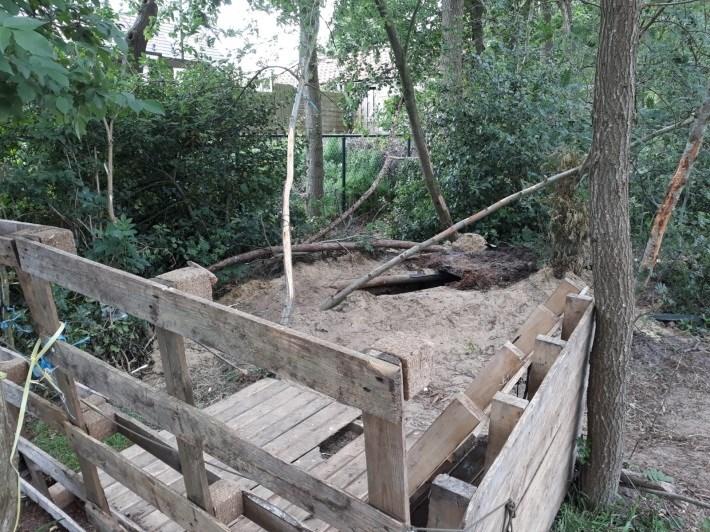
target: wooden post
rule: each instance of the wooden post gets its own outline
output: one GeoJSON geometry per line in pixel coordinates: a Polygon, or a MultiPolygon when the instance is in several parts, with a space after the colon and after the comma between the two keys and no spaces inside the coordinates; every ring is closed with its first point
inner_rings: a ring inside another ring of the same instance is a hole
{"type": "Polygon", "coordinates": [[[436,475],[432,483],[429,502],[429,509],[427,527],[431,529],[462,529],[463,520],[468,505],[476,490],[475,486],[446,474],[436,475]]]}
{"type": "MultiPolygon", "coordinates": [[[[34,277],[18,269],[17,275],[37,333],[41,337],[46,338],[55,333],[60,325],[50,283],[34,277]]],[[[76,386],[72,376],[58,368],[53,374],[62,393],[65,407],[73,424],[85,430],[83,415],[76,386]]],[[[86,487],[87,499],[102,511],[106,513],[109,519],[110,510],[101,484],[96,466],[83,458],[81,454],[77,453],[84,483],[86,487]]]]}
{"type": "Polygon", "coordinates": [[[592,296],[586,295],[568,294],[566,297],[565,309],[563,318],[561,336],[562,340],[568,340],[587,308],[593,300],[592,296]]]}
{"type": "MultiPolygon", "coordinates": [[[[365,443],[365,450],[368,486],[368,504],[384,512],[406,524],[410,524],[410,513],[407,475],[406,436],[403,416],[397,421],[391,421],[363,412],[362,418],[365,443]]],[[[399,402],[404,403],[403,387],[399,386],[399,402]]],[[[400,379],[402,379],[402,371],[400,366],[400,379]]]]}
{"type": "Polygon", "coordinates": [[[543,335],[538,335],[535,341],[535,345],[528,377],[527,392],[528,399],[532,399],[547,373],[555,361],[566,344],[565,341],[543,335]]]}
{"type": "Polygon", "coordinates": [[[528,403],[528,401],[513,395],[499,392],[494,397],[491,403],[488,446],[486,451],[485,466],[487,468],[492,464],[500,452],[528,403]]]}
{"type": "MultiPolygon", "coordinates": [[[[184,337],[160,327],[156,327],[156,331],[167,390],[169,394],[189,404],[194,406],[193,390],[185,353],[184,337]]],[[[202,445],[189,442],[180,437],[176,437],[181,467],[187,495],[190,500],[213,515],[216,511],[212,500],[205,465],[202,445]]],[[[189,267],[173,271],[159,276],[156,280],[178,290],[212,300],[211,285],[213,274],[206,270],[189,267]]]]}

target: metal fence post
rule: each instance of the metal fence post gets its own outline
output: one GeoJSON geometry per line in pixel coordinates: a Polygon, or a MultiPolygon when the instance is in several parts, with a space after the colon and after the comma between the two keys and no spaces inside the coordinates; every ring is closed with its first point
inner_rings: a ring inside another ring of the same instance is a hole
{"type": "Polygon", "coordinates": [[[341,138],[341,178],[342,182],[341,199],[341,207],[343,213],[346,209],[346,136],[342,135],[341,138]]]}

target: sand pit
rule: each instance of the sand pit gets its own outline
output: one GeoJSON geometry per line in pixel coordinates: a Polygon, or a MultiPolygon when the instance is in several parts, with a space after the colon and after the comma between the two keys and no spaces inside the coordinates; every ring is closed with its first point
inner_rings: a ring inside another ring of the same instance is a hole
{"type": "MultiPolygon", "coordinates": [[[[435,354],[431,384],[408,403],[408,423],[415,428],[426,428],[455,392],[461,391],[499,346],[512,337],[518,328],[538,304],[544,301],[559,283],[548,270],[542,270],[505,288],[493,287],[486,290],[459,290],[446,286],[389,295],[376,295],[363,291],[354,292],[341,305],[330,311],[319,311],[319,305],[335,291],[330,286],[340,281],[356,278],[370,270],[387,257],[377,259],[357,253],[307,263],[301,262],[294,265],[296,302],[290,325],[296,329],[360,351],[384,343],[391,344],[401,342],[405,351],[409,346],[430,343],[435,354]]],[[[282,277],[268,280],[251,280],[233,287],[220,299],[221,303],[276,322],[281,318],[284,284],[282,277]]],[[[393,274],[413,271],[405,265],[387,272],[393,274]]],[[[408,267],[417,270],[413,264],[408,267]]]]}

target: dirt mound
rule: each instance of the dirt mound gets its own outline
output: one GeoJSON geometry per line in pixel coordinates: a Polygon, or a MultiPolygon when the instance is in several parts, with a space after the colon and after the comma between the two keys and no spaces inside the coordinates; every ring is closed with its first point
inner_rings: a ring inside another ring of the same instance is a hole
{"type": "Polygon", "coordinates": [[[436,253],[420,260],[421,267],[433,269],[451,274],[461,279],[448,285],[459,290],[482,289],[488,289],[494,286],[505,287],[528,277],[537,270],[535,256],[531,251],[525,248],[506,247],[470,252],[451,251],[446,253],[436,253]]]}

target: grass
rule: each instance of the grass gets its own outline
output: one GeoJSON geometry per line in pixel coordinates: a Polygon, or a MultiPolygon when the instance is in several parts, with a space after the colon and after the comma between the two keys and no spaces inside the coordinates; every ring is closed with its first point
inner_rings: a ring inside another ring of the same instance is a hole
{"type": "MultiPolygon", "coordinates": [[[[643,508],[636,504],[626,505],[620,504],[602,511],[593,511],[585,509],[582,505],[577,502],[566,501],[561,507],[552,530],[556,532],[646,532],[669,532],[684,529],[682,522],[677,518],[662,516],[648,508],[643,508]]],[[[710,521],[704,525],[704,530],[710,531],[710,521]]]]}
{"type": "MultiPolygon", "coordinates": [[[[36,421],[29,424],[29,430],[33,435],[32,442],[40,448],[72,470],[79,471],[79,464],[77,456],[73,450],[66,436],[52,428],[42,421],[36,421]]],[[[122,451],[133,443],[121,434],[116,433],[106,438],[103,442],[118,451],[122,451]]]]}

